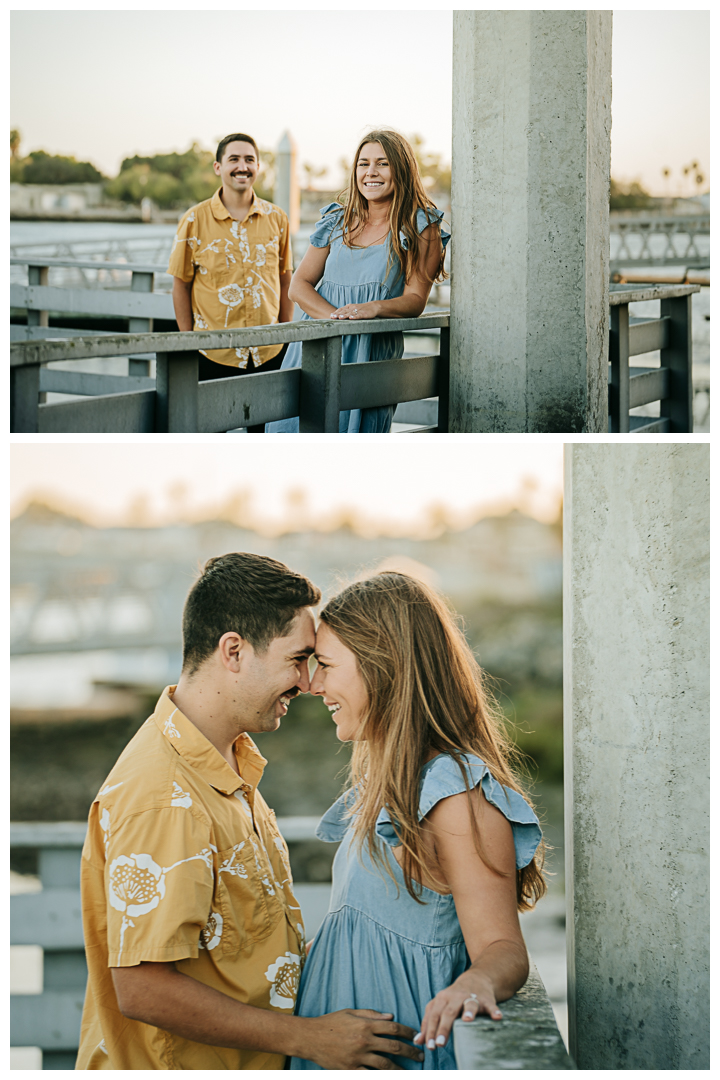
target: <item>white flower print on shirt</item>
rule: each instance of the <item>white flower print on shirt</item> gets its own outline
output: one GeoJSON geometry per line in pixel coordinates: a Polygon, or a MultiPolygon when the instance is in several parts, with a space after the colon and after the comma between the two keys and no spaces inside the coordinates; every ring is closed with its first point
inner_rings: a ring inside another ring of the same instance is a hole
{"type": "Polygon", "coordinates": [[[270,1002],[272,1006],[283,1009],[294,1009],[299,984],[300,970],[300,956],[288,951],[271,964],[265,973],[266,977],[271,984],[270,997],[270,1002]]]}
{"type": "Polygon", "coordinates": [[[165,722],[163,729],[163,733],[169,738],[181,738],[180,732],[173,723],[172,718],[178,710],[176,707],[165,722]]]}
{"type": "Polygon", "coordinates": [[[173,780],[173,796],[171,802],[171,806],[188,808],[192,806],[192,799],[188,792],[183,791],[179,784],[173,780]]]}
{"type": "Polygon", "coordinates": [[[110,815],[108,809],[104,808],[100,817],[100,825],[103,832],[105,853],[107,858],[110,837],[111,833],[111,828],[110,815]]]}
{"type": "MultiPolygon", "coordinates": [[[[229,315],[231,310],[242,302],[244,298],[246,290],[236,284],[231,284],[218,289],[218,298],[222,304],[227,306],[225,322],[225,328],[227,328],[229,315]]],[[[247,279],[250,284],[252,279],[247,279]]]]}
{"type": "Polygon", "coordinates": [[[208,921],[205,927],[201,932],[200,938],[198,943],[200,948],[210,950],[214,949],[220,942],[222,936],[223,926],[223,918],[220,913],[211,911],[208,921]]]}
{"type": "Polygon", "coordinates": [[[218,874],[225,873],[242,878],[247,879],[249,875],[246,870],[244,863],[239,860],[239,856],[242,850],[246,846],[244,841],[233,847],[231,855],[226,859],[219,868],[218,874]]]}
{"type": "Polygon", "coordinates": [[[112,907],[123,913],[120,937],[120,947],[118,955],[118,964],[123,950],[125,933],[127,928],[136,926],[132,920],[155,909],[165,896],[165,875],[171,870],[182,864],[197,860],[201,860],[212,870],[212,857],[210,849],[204,849],[195,855],[177,862],[168,867],[161,867],[146,853],[117,856],[109,867],[108,898],[112,907]]]}

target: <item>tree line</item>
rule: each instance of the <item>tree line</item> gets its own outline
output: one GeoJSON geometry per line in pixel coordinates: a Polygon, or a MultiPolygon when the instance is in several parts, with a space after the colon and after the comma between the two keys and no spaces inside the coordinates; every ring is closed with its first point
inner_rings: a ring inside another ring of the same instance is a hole
{"type": "MultiPolygon", "coordinates": [[[[90,162],[76,160],[73,156],[52,155],[43,150],[36,150],[23,157],[20,153],[21,134],[15,128],[11,132],[10,181],[31,184],[101,183],[108,198],[136,206],[146,197],[161,209],[181,209],[211,197],[219,184],[213,169],[214,154],[193,142],[185,153],[174,152],[144,156],[136,155],[123,159],[118,175],[112,178],[105,176],[90,162]]],[[[418,160],[423,181],[430,196],[450,197],[451,165],[443,161],[440,154],[426,151],[422,137],[416,134],[410,138],[418,160]]],[[[649,209],[655,201],[637,180],[625,183],[610,179],[610,209],[649,209]]],[[[275,154],[271,151],[261,149],[261,170],[255,189],[260,197],[272,200],[275,186],[275,154]]],[[[306,163],[302,166],[306,185],[310,187],[327,173],[326,169],[306,163]]],[[[344,173],[348,174],[352,163],[343,158],[340,163],[344,173]]],[[[705,181],[698,168],[696,179],[698,187],[705,181]]]]}
{"type": "MultiPolygon", "coordinates": [[[[182,209],[212,196],[219,184],[213,169],[214,153],[203,149],[194,141],[185,153],[173,152],[144,156],[136,155],[123,159],[117,176],[111,178],[103,174],[90,162],[76,160],[73,156],[52,155],[43,150],[36,150],[23,157],[20,152],[21,134],[15,128],[11,132],[11,148],[10,177],[12,182],[34,184],[102,183],[107,198],[136,206],[146,197],[162,209],[182,209]]],[[[419,161],[424,181],[431,195],[450,193],[450,166],[442,162],[441,155],[425,151],[422,137],[415,135],[411,139],[419,161]]],[[[255,189],[260,197],[272,200],[275,186],[275,154],[271,151],[260,148],[261,169],[255,189]]],[[[307,163],[302,166],[306,185],[310,187],[328,171],[307,163]]],[[[349,171],[350,163],[344,160],[340,163],[345,173],[349,171]]]]}

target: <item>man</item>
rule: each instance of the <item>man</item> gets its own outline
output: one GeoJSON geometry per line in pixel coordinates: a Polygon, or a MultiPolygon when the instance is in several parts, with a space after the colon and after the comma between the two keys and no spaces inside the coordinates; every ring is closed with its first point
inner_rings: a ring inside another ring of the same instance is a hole
{"type": "MultiPolygon", "coordinates": [[[[258,198],[252,187],[260,170],[259,153],[254,138],[240,132],[226,136],[218,146],[213,170],[223,183],[212,198],[190,208],[180,221],[167,271],[174,277],[173,300],[178,328],[183,331],[255,326],[292,321],[294,306],[288,295],[293,268],[287,215],[279,207],[258,198]]],[[[199,379],[204,380],[279,369],[287,345],[201,351],[199,379]]],[[[264,432],[264,424],[248,428],[254,432],[264,432]]]]}
{"type": "Polygon", "coordinates": [[[83,921],[89,973],[77,1069],[283,1069],[286,1054],[311,1059],[325,1068],[399,1068],[383,1052],[420,1060],[418,1049],[405,1042],[415,1034],[386,1014],[348,1010],[312,1019],[292,1016],[305,949],[302,919],[293,891],[287,848],[257,787],[266,764],[247,732],[276,731],[292,697],[309,689],[308,659],[314,651],[315,631],[311,608],[321,597],[313,583],[274,560],[242,552],[209,560],[187,598],[183,615],[183,665],[180,682],[164,690],[153,713],[124,750],[91,808],[81,871],[83,921]]]}

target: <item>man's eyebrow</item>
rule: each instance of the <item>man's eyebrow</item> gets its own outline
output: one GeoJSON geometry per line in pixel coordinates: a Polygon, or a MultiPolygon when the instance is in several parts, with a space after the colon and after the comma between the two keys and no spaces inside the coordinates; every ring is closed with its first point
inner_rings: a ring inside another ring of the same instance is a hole
{"type": "Polygon", "coordinates": [[[294,657],[298,656],[309,657],[314,654],[314,647],[309,646],[290,654],[294,657]]]}

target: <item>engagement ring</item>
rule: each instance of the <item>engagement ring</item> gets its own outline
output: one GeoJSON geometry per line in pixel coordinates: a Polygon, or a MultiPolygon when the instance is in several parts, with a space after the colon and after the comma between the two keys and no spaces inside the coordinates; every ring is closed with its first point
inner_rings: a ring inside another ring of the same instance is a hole
{"type": "Polygon", "coordinates": [[[478,998],[476,994],[473,993],[463,1001],[463,1004],[465,1004],[469,1001],[471,1001],[478,1002],[478,998]]]}

